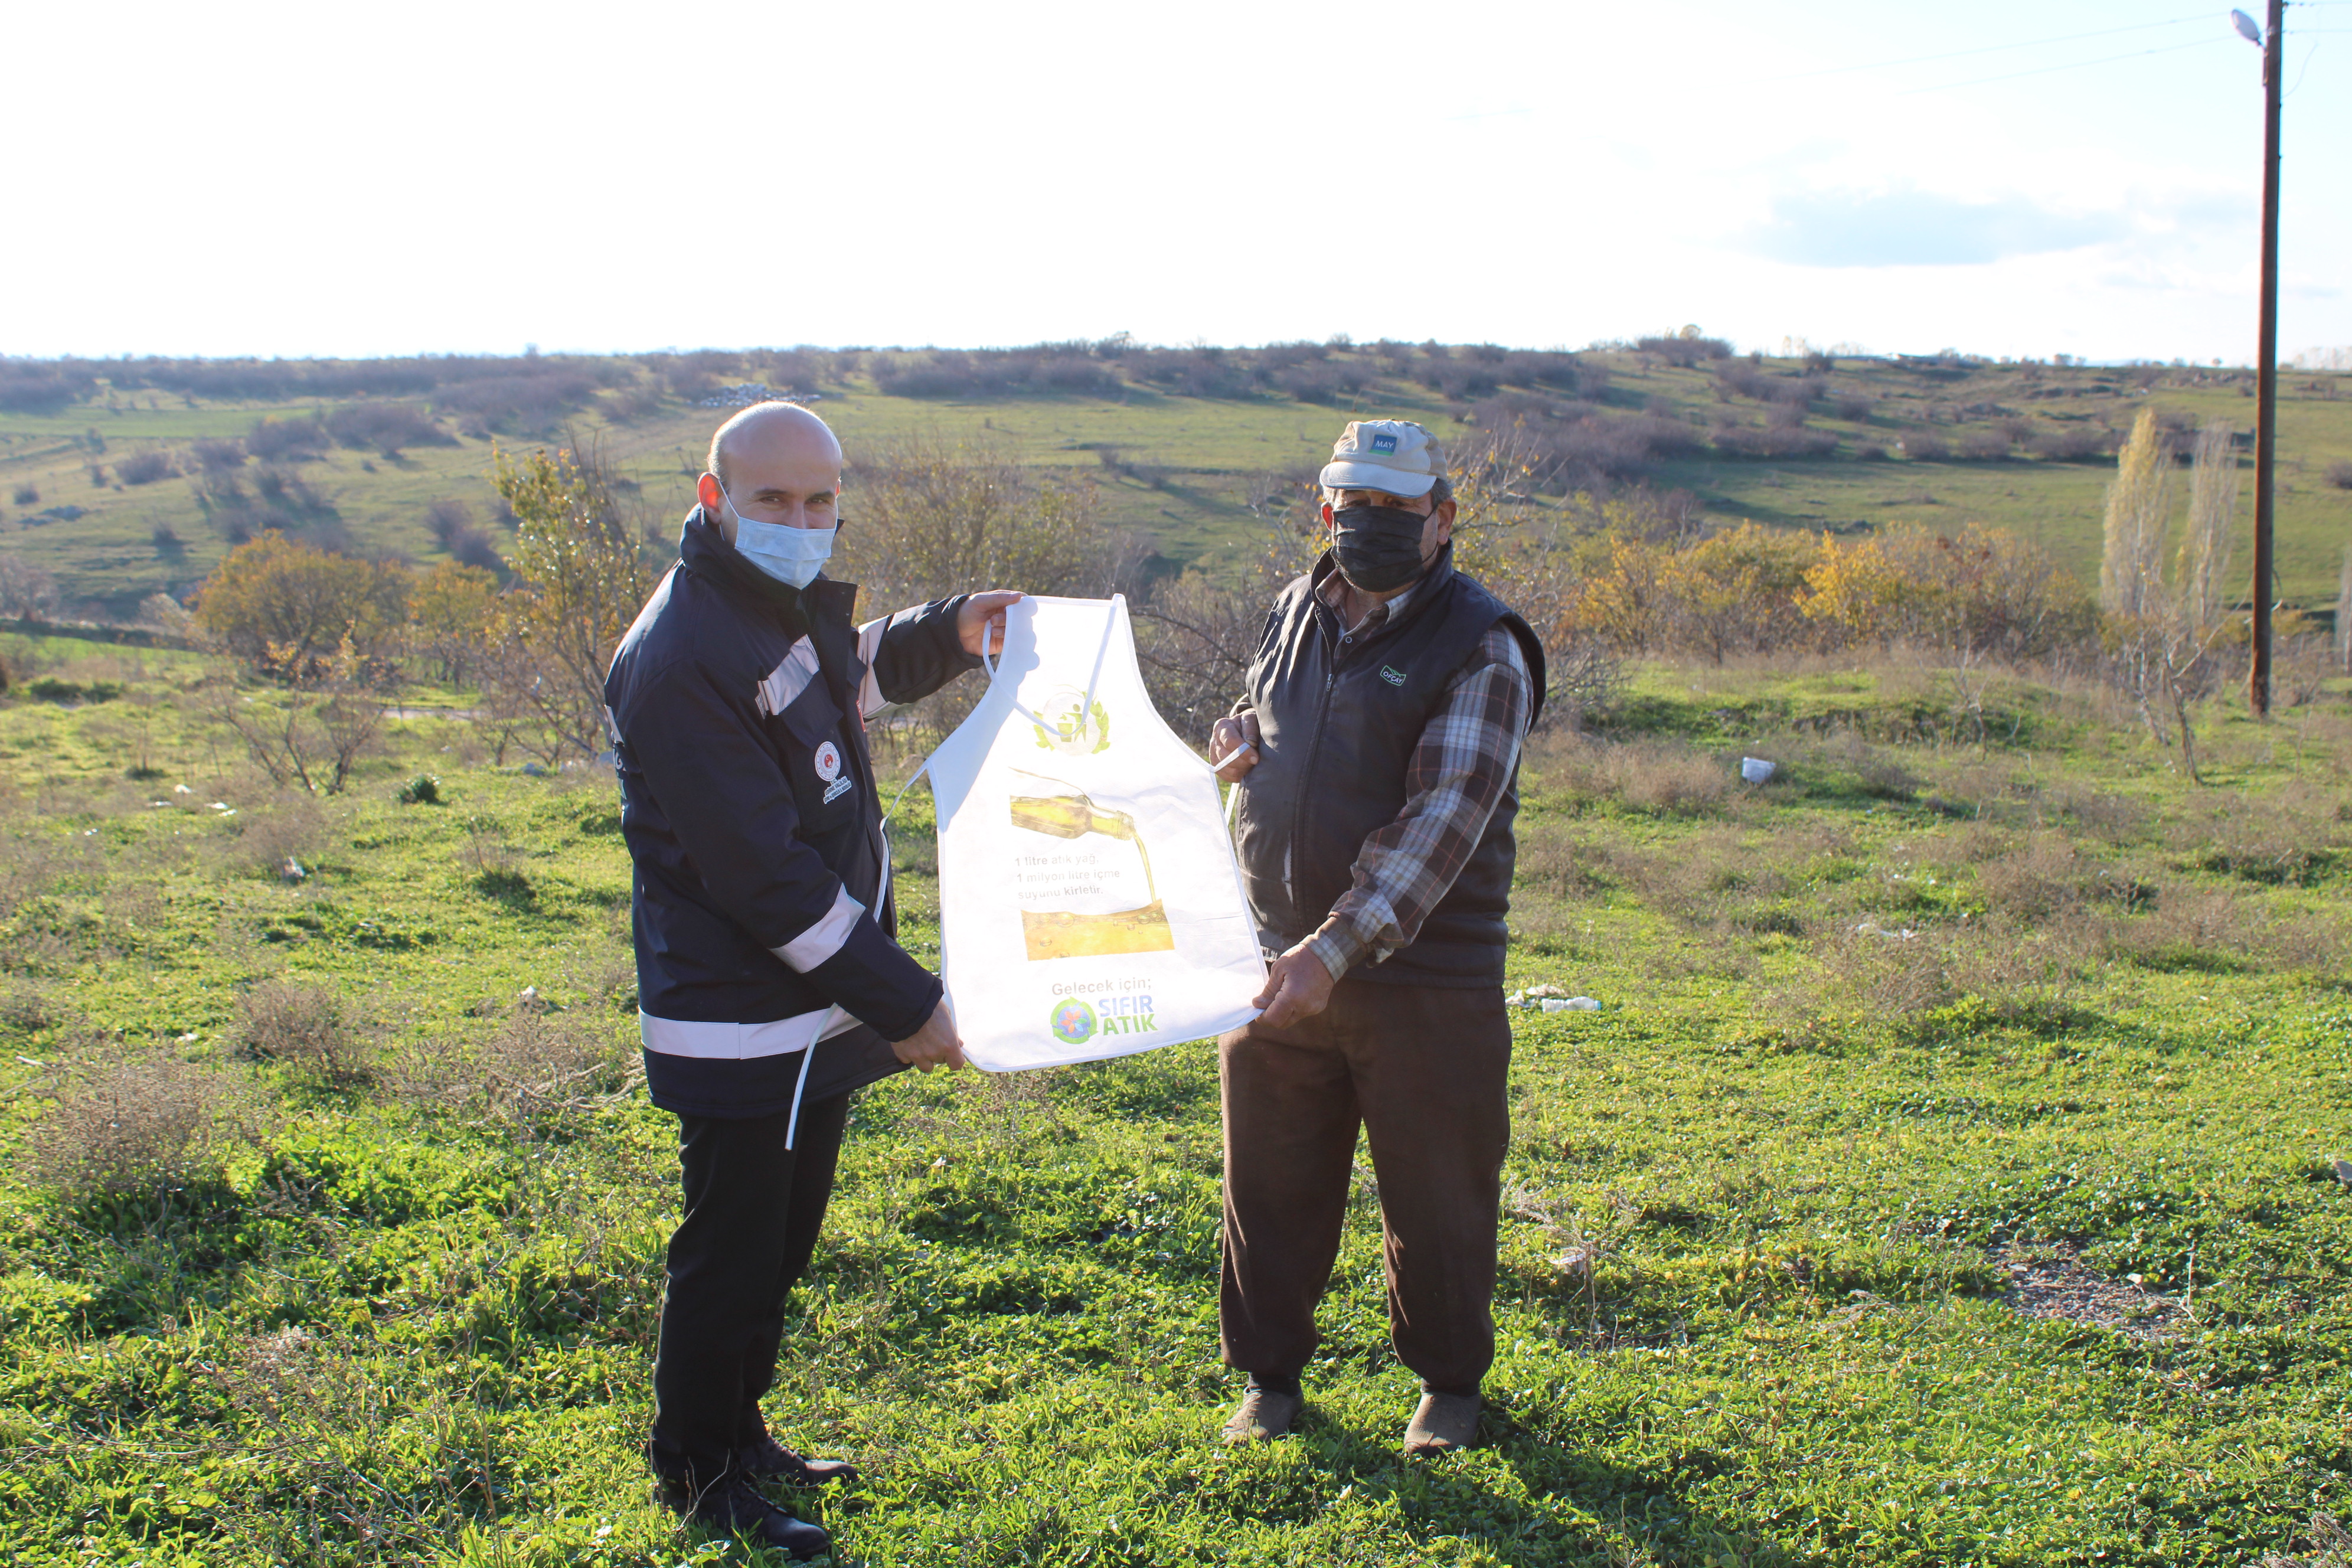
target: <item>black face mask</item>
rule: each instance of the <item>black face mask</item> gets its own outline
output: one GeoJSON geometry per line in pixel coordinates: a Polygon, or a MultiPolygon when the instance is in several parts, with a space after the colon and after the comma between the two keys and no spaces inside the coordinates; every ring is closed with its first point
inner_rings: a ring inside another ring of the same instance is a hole
{"type": "Polygon", "coordinates": [[[1339,569],[1351,585],[1365,593],[1382,593],[1404,587],[1423,572],[1422,538],[1427,516],[1402,509],[1363,504],[1336,509],[1333,520],[1333,550],[1339,569]]]}

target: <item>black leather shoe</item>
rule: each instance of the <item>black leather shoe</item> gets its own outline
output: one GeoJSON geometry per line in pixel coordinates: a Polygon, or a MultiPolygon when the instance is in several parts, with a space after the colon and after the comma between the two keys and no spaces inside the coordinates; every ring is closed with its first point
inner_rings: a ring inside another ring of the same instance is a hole
{"type": "Polygon", "coordinates": [[[810,1459],[779,1445],[772,1436],[765,1436],[755,1445],[736,1452],[735,1466],[743,1472],[760,1480],[780,1480],[793,1486],[814,1487],[834,1482],[855,1482],[859,1473],[850,1461],[810,1459]]]}
{"type": "MultiPolygon", "coordinates": [[[[701,1492],[685,1510],[694,1522],[708,1530],[742,1536],[762,1546],[782,1549],[796,1561],[806,1561],[830,1550],[829,1534],[821,1527],[800,1520],[762,1497],[750,1479],[738,1474],[701,1492]]],[[[681,1489],[666,1487],[666,1495],[676,1500],[681,1489]]]]}

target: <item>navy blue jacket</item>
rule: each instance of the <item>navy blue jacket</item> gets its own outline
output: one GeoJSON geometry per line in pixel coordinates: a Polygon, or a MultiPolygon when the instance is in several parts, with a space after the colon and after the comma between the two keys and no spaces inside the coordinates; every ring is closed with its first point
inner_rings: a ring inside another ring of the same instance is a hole
{"type": "Polygon", "coordinates": [[[623,800],[622,830],[634,861],[633,921],[649,1082],[656,1101],[691,1114],[761,1114],[776,1097],[777,1068],[797,1068],[820,1024],[863,1023],[868,1048],[919,1030],[943,995],[940,980],[898,946],[885,893],[886,847],[864,721],[881,708],[920,699],[979,661],[963,653],[955,629],[961,597],[927,604],[859,628],[852,619],[856,587],[820,577],[800,591],[765,575],[732,548],[698,508],[685,520],[679,555],[624,638],[604,684],[623,800]]]}

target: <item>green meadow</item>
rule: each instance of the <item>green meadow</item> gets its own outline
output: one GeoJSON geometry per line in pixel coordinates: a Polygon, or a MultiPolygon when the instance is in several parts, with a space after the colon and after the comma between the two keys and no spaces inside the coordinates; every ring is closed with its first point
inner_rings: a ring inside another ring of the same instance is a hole
{"type": "MultiPolygon", "coordinates": [[[[1497,1360],[1479,1447],[1426,1463],[1397,1452],[1415,1389],[1387,1347],[1370,1170],[1332,1282],[1300,1431],[1245,1451],[1214,1441],[1238,1384],[1215,1355],[1219,1139],[1214,1058],[1205,1042],[1046,1074],[901,1076],[859,1100],[828,1234],[796,1306],[771,1419],[786,1443],[860,1461],[855,1487],[793,1500],[835,1532],[843,1562],[870,1564],[2333,1564],[2352,1483],[2352,1195],[2332,1162],[2352,1153],[2352,701],[2335,689],[2258,725],[2219,701],[2201,715],[2202,788],[2100,690],[2003,676],[1973,689],[1893,659],[1780,671],[1645,664],[1599,735],[1540,734],[1528,752],[1509,984],[1597,999],[1599,1011],[1517,1012],[1497,1360]],[[1738,783],[1743,755],[1779,764],[1768,784],[1738,783]]],[[[675,1173],[670,1124],[635,1084],[626,862],[609,772],[495,767],[452,691],[410,696],[341,797],[275,792],[217,715],[256,692],[198,656],[8,637],[0,762],[0,1556],[24,1563],[660,1565],[751,1559],[657,1510],[638,1454],[675,1173]]],[[[852,395],[837,410],[850,441],[992,421],[1039,461],[1088,462],[1104,429],[1195,479],[1130,485],[1205,539],[1240,469],[1306,461],[1337,411],[1185,403],[947,407],[852,395]]],[[[1978,471],[1893,462],[1691,471],[1691,489],[1844,515],[1906,484],[1960,506],[1978,471]]],[[[404,505],[478,481],[472,443],[360,477],[352,452],[330,458],[347,517],[397,544],[404,505]]],[[[937,879],[921,793],[893,827],[910,951],[936,954],[937,879]]],[[[625,433],[647,490],[698,422],[625,433]]],[[[65,569],[85,549],[60,523],[28,534],[65,569]]],[[[2096,499],[2092,464],[2050,477],[2096,499]]]]}
{"type": "MultiPolygon", "coordinates": [[[[2187,427],[2217,417],[2252,430],[2252,374],[2214,368],[1836,359],[1825,368],[1794,359],[1745,358],[1679,366],[1630,349],[1599,348],[1580,354],[1591,384],[1575,393],[1507,384],[1451,397],[1427,384],[1425,350],[1333,347],[1318,363],[1360,384],[1306,401],[1268,388],[1249,395],[1187,395],[1127,374],[1081,394],[919,396],[882,393],[890,367],[922,360],[906,350],[819,356],[857,365],[815,376],[854,464],[907,441],[977,442],[1093,487],[1106,517],[1175,566],[1245,552],[1262,530],[1259,514],[1320,463],[1341,423],[1358,415],[1417,417],[1448,437],[1516,418],[1543,429],[1560,413],[1667,421],[1685,442],[1601,482],[1688,492],[1701,519],[1847,531],[1907,521],[2005,526],[2031,538],[2079,574],[2095,574],[2108,458],[2030,455],[2040,437],[2120,434],[2146,405],[2187,427]],[[1758,437],[1769,428],[1771,401],[1805,375],[1820,381],[1802,429],[1823,439],[1813,457],[1729,457],[1719,427],[1758,437]],[[2019,438],[1996,457],[1962,455],[2006,428],[2019,438]],[[1726,386],[1725,369],[1748,368],[1748,392],[1726,386]],[[1943,454],[1906,457],[1926,437],[1943,454]]],[[[127,618],[148,593],[191,591],[232,542],[204,497],[194,443],[239,438],[259,419],[327,417],[357,401],[436,413],[433,395],[261,401],[103,387],[56,411],[0,413],[0,551],[55,574],[65,595],[127,618]],[[158,453],[181,471],[131,484],[123,462],[158,453]]],[[[727,414],[675,393],[651,361],[550,359],[533,364],[590,366],[611,384],[562,413],[508,420],[501,434],[442,411],[438,441],[386,451],[337,445],[287,467],[317,498],[294,527],[324,527],[353,547],[429,562],[439,551],[425,514],[436,501],[461,501],[487,526],[497,515],[488,479],[491,441],[524,447],[572,434],[595,442],[633,484],[648,522],[666,532],[687,508],[709,432],[727,414]]],[[[2334,604],[2341,551],[2352,538],[2352,490],[2327,476],[2352,461],[2352,376],[2288,372],[2282,382],[2278,520],[2280,590],[2287,603],[2311,609],[2334,604]]],[[[769,374],[755,354],[695,386],[769,374]]]]}

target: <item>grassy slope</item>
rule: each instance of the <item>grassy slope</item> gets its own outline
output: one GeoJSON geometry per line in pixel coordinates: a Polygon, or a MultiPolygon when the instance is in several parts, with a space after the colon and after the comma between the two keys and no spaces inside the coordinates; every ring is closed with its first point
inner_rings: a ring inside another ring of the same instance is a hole
{"type": "MultiPolygon", "coordinates": [[[[1486,1447],[1428,1465],[1392,1453],[1413,1390],[1387,1351],[1372,1209],[1360,1201],[1326,1310],[1312,1414],[1297,1441],[1232,1453],[1211,1439],[1234,1379],[1214,1363],[1218,1137],[1213,1059],[1201,1044],[1052,1075],[895,1079],[860,1101],[836,1205],[772,1406],[787,1440],[861,1458],[869,1479],[816,1506],[862,1563],[2232,1563],[2285,1544],[2315,1508],[2343,1511],[2352,1448],[2343,1357],[2352,1204],[2324,1165],[2352,1137],[2352,1026],[2342,975],[2347,722],[2303,709],[2267,731],[2220,717],[2209,740],[2220,788],[2184,792],[2143,742],[2062,695],[2016,687],[1992,694],[2011,747],[1862,745],[1820,725],[1931,730],[1949,713],[1900,672],[1790,679],[1658,670],[1627,708],[1650,735],[1610,755],[1555,746],[1532,760],[1512,973],[1603,998],[1600,1015],[1518,1016],[1500,1339],[1486,1447]],[[2074,1237],[2094,1267],[2179,1299],[2194,1252],[2196,1320],[2159,1341],[2014,1313],[1982,1248],[2015,1237],[2074,1237]],[[2114,925],[2136,962],[2063,956],[1998,970],[1984,994],[1901,1010],[1906,973],[2059,942],[2058,918],[1986,945],[1969,935],[2065,879],[2154,888],[2156,908],[2114,925]],[[2274,881],[2232,833],[2282,820],[2315,856],[2274,881]],[[1706,785],[1744,750],[1783,759],[1782,779],[1738,799],[1706,785]],[[1887,966],[1856,921],[1921,931],[1887,966]],[[2203,910],[2203,946],[2133,935],[2203,910]],[[1580,1241],[1602,1251],[1591,1283],[1559,1258],[1580,1241]],[[2334,945],[2276,945],[2316,921],[2334,945]]],[[[20,1561],[672,1563],[691,1548],[647,1502],[637,1458],[662,1237],[675,1207],[667,1122],[635,1095],[538,1116],[416,1097],[399,1064],[488,1049],[530,984],[604,1040],[626,1042],[625,863],[604,778],[533,778],[479,765],[457,725],[413,720],[342,802],[274,801],[201,723],[200,664],[50,644],[7,650],[65,678],[125,682],[112,702],[0,708],[0,769],[22,792],[7,821],[4,1139],[16,1143],[100,1030],[218,1070],[244,1094],[247,1129],[218,1187],[188,1193],[161,1216],[61,1208],[11,1159],[0,1197],[1,1545],[20,1561]],[[338,1089],[232,1050],[239,991],[271,976],[330,987],[375,1031],[376,1081],[338,1089]],[[425,766],[441,774],[445,805],[398,805],[394,785],[425,766]],[[142,727],[155,779],[122,780],[142,727]],[[291,852],[313,873],[297,887],[267,873],[291,852]]],[[[936,897],[919,795],[898,837],[910,947],[933,952],[936,897]]]]}
{"type": "MultiPolygon", "coordinates": [[[[1811,423],[1844,441],[1839,458],[1804,462],[1692,459],[1660,466],[1653,482],[1692,489],[1711,515],[1808,527],[1907,520],[2011,526],[2042,542],[2078,573],[2095,573],[2105,463],[1854,461],[1858,447],[1891,444],[1937,408],[1991,405],[2047,422],[2102,418],[2125,426],[2140,402],[2126,381],[2099,370],[1984,366],[1954,382],[1887,363],[1849,362],[1832,376],[1832,394],[1859,393],[1876,401],[1863,423],[1818,415],[1811,423]]],[[[1165,396],[1138,388],[1122,403],[1089,398],[960,402],[885,397],[858,385],[824,408],[851,447],[926,433],[1004,441],[1030,461],[1100,478],[1108,513],[1180,562],[1203,558],[1248,536],[1250,478],[1315,467],[1349,411],[1276,398],[1234,401],[1165,396]],[[1104,444],[1150,473],[1108,474],[1091,448],[1104,444]]],[[[313,405],[185,406],[163,395],[138,394],[115,412],[81,405],[55,416],[0,416],[0,496],[28,481],[42,493],[37,508],[6,507],[0,545],[58,574],[70,596],[101,599],[123,614],[146,592],[193,585],[225,548],[198,509],[187,477],[125,489],[92,489],[77,439],[93,429],[107,441],[107,463],[140,448],[240,434],[259,415],[302,415],[313,405]],[[26,515],[63,502],[87,509],[84,518],[26,528],[26,515]],[[185,550],[163,554],[150,540],[159,523],[176,530],[185,550]]],[[[2288,376],[2284,383],[2279,521],[2281,588],[2290,602],[2332,604],[2338,555],[2352,532],[2352,494],[2322,482],[2329,463],[2352,458],[2352,405],[2340,376],[2288,376]]],[[[343,449],[304,470],[336,503],[352,535],[366,546],[431,557],[422,513],[434,500],[457,497],[488,513],[488,443],[413,448],[396,460],[343,449]]],[[[683,511],[716,411],[668,404],[662,415],[619,428],[583,416],[642,486],[647,506],[664,518],[683,511]]],[[[1595,354],[1612,375],[1606,403],[1622,411],[1654,404],[1706,422],[1719,407],[1705,373],[1651,364],[1629,354],[1595,354]]],[[[2158,405],[2252,426],[2252,403],[2237,387],[2191,384],[2192,371],[2155,390],[2158,405]]],[[[1445,406],[1423,387],[1387,382],[1360,400],[1360,412],[1420,417],[1444,433],[1455,428],[1445,406]]],[[[1983,414],[1932,427],[1948,437],[1989,422],[1983,414]]],[[[1742,398],[1732,406],[1747,423],[1760,423],[1760,406],[1742,398]]]]}

